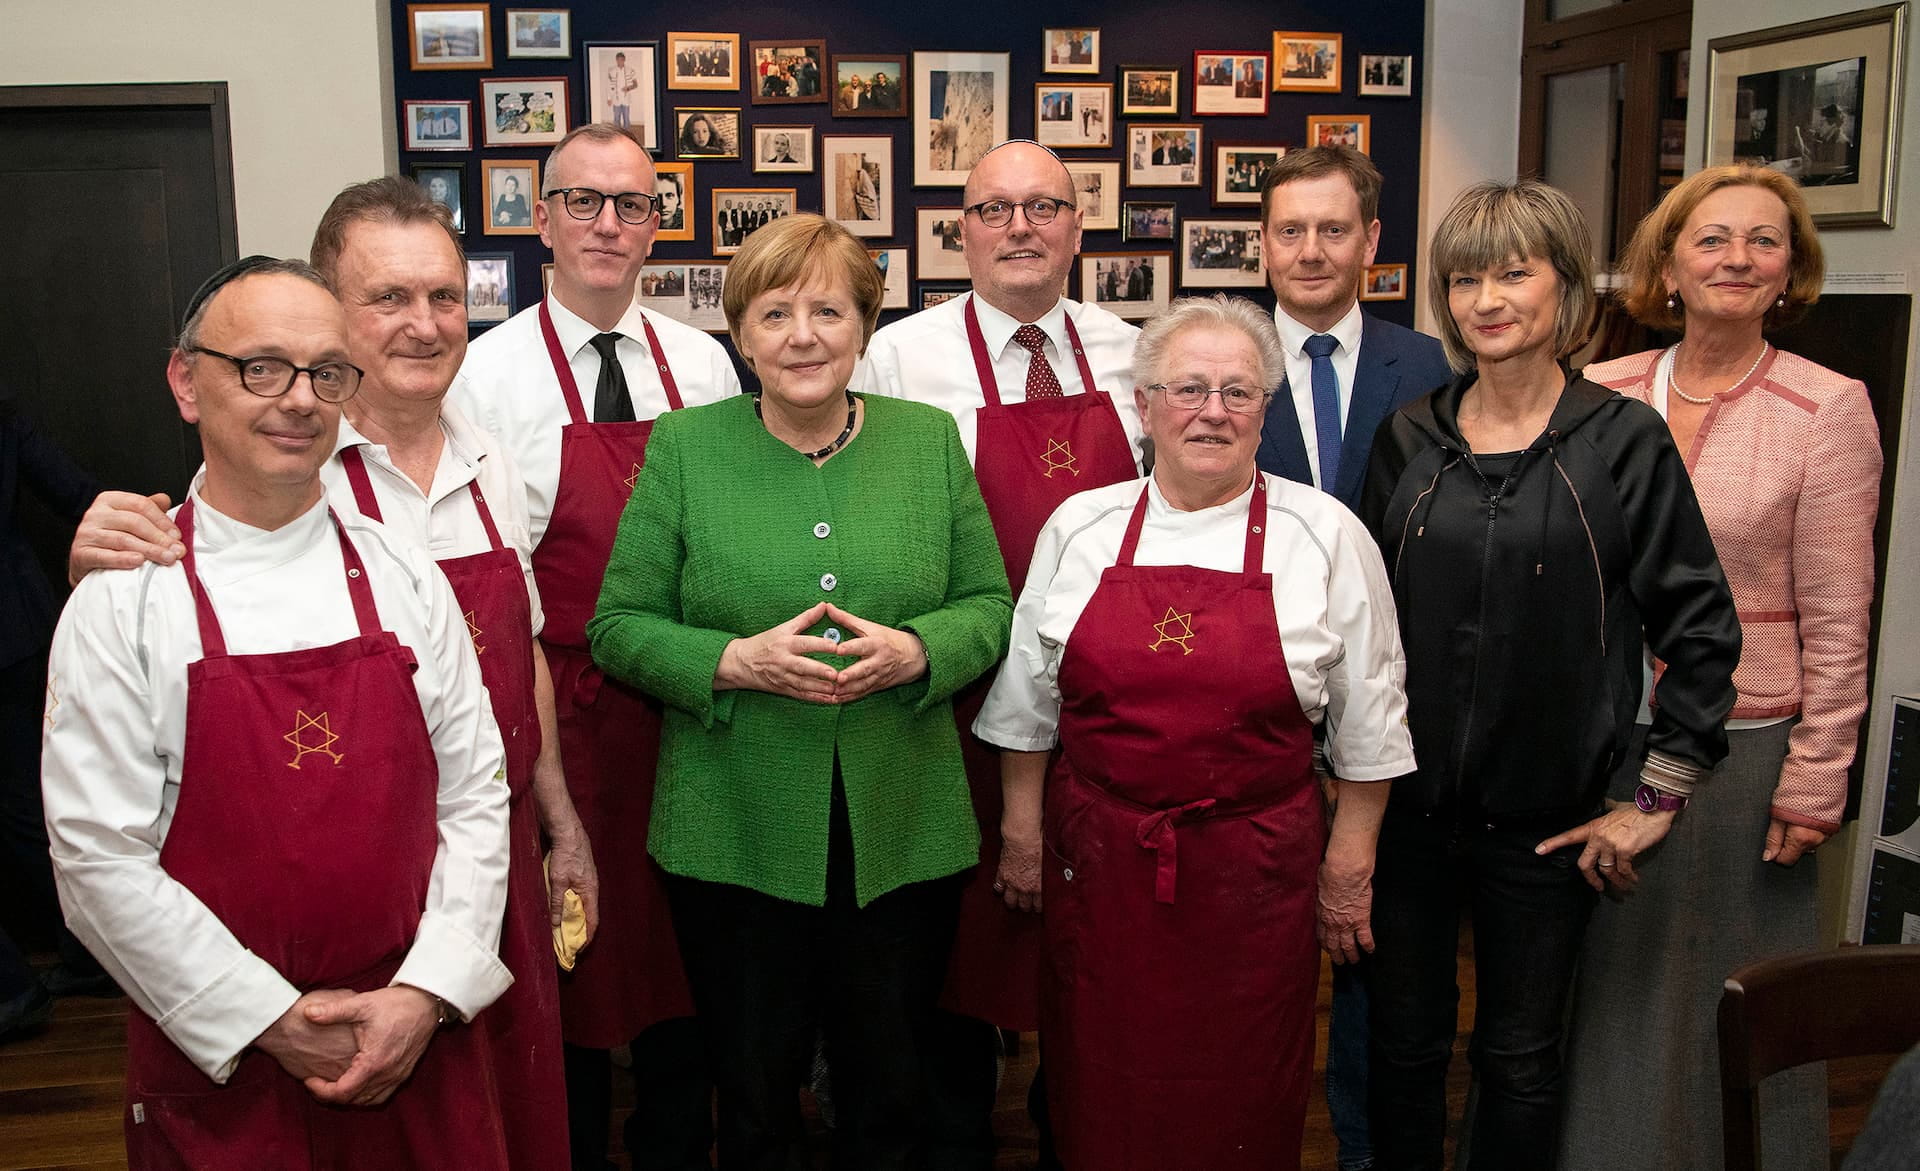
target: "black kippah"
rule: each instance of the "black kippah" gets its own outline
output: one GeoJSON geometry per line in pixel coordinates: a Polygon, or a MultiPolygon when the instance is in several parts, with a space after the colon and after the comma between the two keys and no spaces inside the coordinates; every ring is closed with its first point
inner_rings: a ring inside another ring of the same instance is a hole
{"type": "Polygon", "coordinates": [[[228,264],[207,277],[191,297],[182,320],[182,329],[219,290],[238,278],[263,268],[280,262],[278,258],[260,254],[254,254],[228,264]]]}

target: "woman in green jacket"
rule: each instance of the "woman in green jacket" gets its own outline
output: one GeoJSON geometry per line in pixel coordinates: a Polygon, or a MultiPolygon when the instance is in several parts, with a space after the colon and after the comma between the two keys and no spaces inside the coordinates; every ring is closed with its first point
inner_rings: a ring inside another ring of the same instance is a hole
{"type": "Polygon", "coordinates": [[[856,397],[845,388],[877,320],[884,285],[861,244],[823,217],[794,214],[757,231],[732,263],[723,302],[734,343],[761,380],[762,393],[660,416],[622,521],[590,633],[595,659],[608,671],[667,703],[648,849],[666,871],[684,961],[722,1096],[722,1168],[805,1166],[797,1095],[818,1028],[824,1027],[834,1071],[838,1165],[873,1169],[914,1165],[923,1151],[920,1054],[951,946],[961,878],[976,862],[978,844],[949,697],[1005,654],[1012,612],[1008,584],[987,513],[950,415],[906,400],[856,397]]]}

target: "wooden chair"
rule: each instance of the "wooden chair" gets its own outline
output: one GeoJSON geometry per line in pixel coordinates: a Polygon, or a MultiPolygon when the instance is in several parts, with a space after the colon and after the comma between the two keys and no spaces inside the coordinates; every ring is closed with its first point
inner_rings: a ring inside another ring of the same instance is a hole
{"type": "Polygon", "coordinates": [[[1797,953],[1749,964],[1727,978],[1718,1013],[1724,1152],[1727,1171],[1760,1171],[1758,1086],[1767,1075],[1812,1062],[1844,1057],[1900,1054],[1920,1042],[1920,945],[1876,945],[1797,953]]]}

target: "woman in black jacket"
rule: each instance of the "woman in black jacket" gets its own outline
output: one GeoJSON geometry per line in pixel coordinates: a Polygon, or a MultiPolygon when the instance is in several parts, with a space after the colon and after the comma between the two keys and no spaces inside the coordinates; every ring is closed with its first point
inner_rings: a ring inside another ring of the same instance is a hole
{"type": "Polygon", "coordinates": [[[1523,181],[1474,187],[1460,197],[1434,234],[1429,271],[1433,294],[1448,303],[1441,334],[1458,380],[1399,411],[1377,434],[1361,509],[1391,571],[1408,667],[1409,719],[1419,769],[1396,783],[1378,848],[1375,881],[1371,1119],[1382,1167],[1440,1168],[1445,1127],[1444,1077],[1456,1026],[1455,952],[1462,895],[1473,910],[1478,1001],[1471,1055],[1480,1089],[1472,1147],[1475,1167],[1551,1167],[1559,1119],[1561,1016],[1595,889],[1633,887],[1635,859],[1664,836],[1698,778],[1727,752],[1721,724],[1735,697],[1730,678],[1741,646],[1734,605],[1680,456],[1657,413],[1581,378],[1562,363],[1584,340],[1594,305],[1588,234],[1578,209],[1554,187],[1523,181]],[[1603,810],[1606,781],[1626,748],[1640,696],[1642,643],[1667,666],[1655,686],[1656,713],[1636,803],[1603,810]]]}

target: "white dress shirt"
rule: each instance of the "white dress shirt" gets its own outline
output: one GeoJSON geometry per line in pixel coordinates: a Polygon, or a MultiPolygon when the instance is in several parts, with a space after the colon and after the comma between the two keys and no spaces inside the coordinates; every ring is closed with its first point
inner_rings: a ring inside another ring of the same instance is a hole
{"type": "Polygon", "coordinates": [[[360,512],[338,453],[350,447],[359,447],[386,531],[396,541],[411,542],[437,561],[489,552],[492,546],[468,488],[476,480],[502,543],[516,554],[524,575],[532,616],[532,635],[538,635],[544,623],[531,563],[532,541],[525,486],[511,457],[491,434],[473,425],[452,403],[443,403],[439,419],[445,440],[430,491],[423,494],[415,482],[392,463],[386,446],[370,442],[342,416],[334,457],[321,468],[321,478],[342,517],[360,512]]]}
{"type": "MultiPolygon", "coordinates": [[[[1030,353],[1011,339],[1022,323],[969,293],[890,324],[875,333],[851,380],[853,390],[907,399],[939,407],[954,416],[970,462],[975,459],[977,435],[976,413],[986,403],[963,322],[965,304],[974,304],[1003,403],[1024,402],[1030,353]]],[[[1098,306],[1062,299],[1034,324],[1047,336],[1044,352],[1066,396],[1077,395],[1086,389],[1063,324],[1071,314],[1099,389],[1105,390],[1113,401],[1138,467],[1142,460],[1143,433],[1133,394],[1132,360],[1139,329],[1098,306]]]]}
{"type": "MultiPolygon", "coordinates": [[[[1274,317],[1285,353],[1288,381],[1315,486],[1328,490],[1321,477],[1311,376],[1312,359],[1305,353],[1305,343],[1318,332],[1298,322],[1276,307],[1274,317]]],[[[1328,333],[1339,342],[1331,357],[1337,380],[1343,437],[1350,406],[1363,328],[1362,313],[1357,300],[1328,333]]]]}
{"type": "MultiPolygon", "coordinates": [[[[469,419],[495,436],[513,458],[525,481],[532,540],[538,546],[552,513],[560,475],[562,429],[571,422],[542,334],[536,304],[474,339],[448,397],[469,419]]],[[[646,344],[642,316],[653,325],[685,406],[701,405],[741,393],[739,380],[724,348],[708,334],[652,311],[631,304],[613,332],[624,335],[615,347],[627,381],[636,419],[651,420],[669,408],[658,370],[646,344]]],[[[601,358],[589,343],[600,331],[548,296],[555,331],[574,376],[586,415],[592,419],[601,358]]]]}
{"type": "MultiPolygon", "coordinates": [[[[1278,631],[1294,690],[1309,721],[1326,721],[1328,759],[1338,777],[1356,782],[1389,779],[1413,772],[1415,763],[1406,721],[1405,668],[1391,588],[1376,545],[1365,528],[1336,498],[1296,483],[1265,474],[1268,498],[1263,567],[1270,575],[1278,631]]],[[[1011,646],[972,730],[994,745],[1021,751],[1043,751],[1055,747],[1061,699],[1057,674],[1070,637],[1106,569],[1115,563],[1143,483],[1136,481],[1085,491],[1062,503],[1038,537],[1030,575],[1015,608],[1011,646]]],[[[1139,566],[1190,565],[1211,570],[1240,571],[1243,563],[1247,514],[1253,486],[1223,505],[1191,512],[1176,510],[1148,478],[1149,505],[1134,559],[1139,566]]]]}
{"type": "MultiPolygon", "coordinates": [[[[93,573],[81,582],[62,615],[51,650],[43,761],[43,787],[53,863],[67,922],[132,999],[201,1070],[223,1083],[247,1047],[296,1001],[301,991],[239,941],[206,906],[162,869],[158,860],[179,798],[187,719],[187,665],[204,657],[185,567],[147,564],[136,570],[93,573]]],[[[468,1017],[492,1003],[513,981],[497,955],[508,872],[508,799],[500,740],[461,612],[443,575],[415,548],[388,541],[377,525],[342,510],[340,517],[365,566],[383,625],[420,661],[412,676],[438,763],[438,844],[418,933],[394,980],[441,996],[468,1017]]],[[[209,508],[196,494],[194,542],[199,567],[231,654],[271,653],[332,645],[358,635],[339,545],[323,502],[271,533],[245,525],[209,508]]]]}

